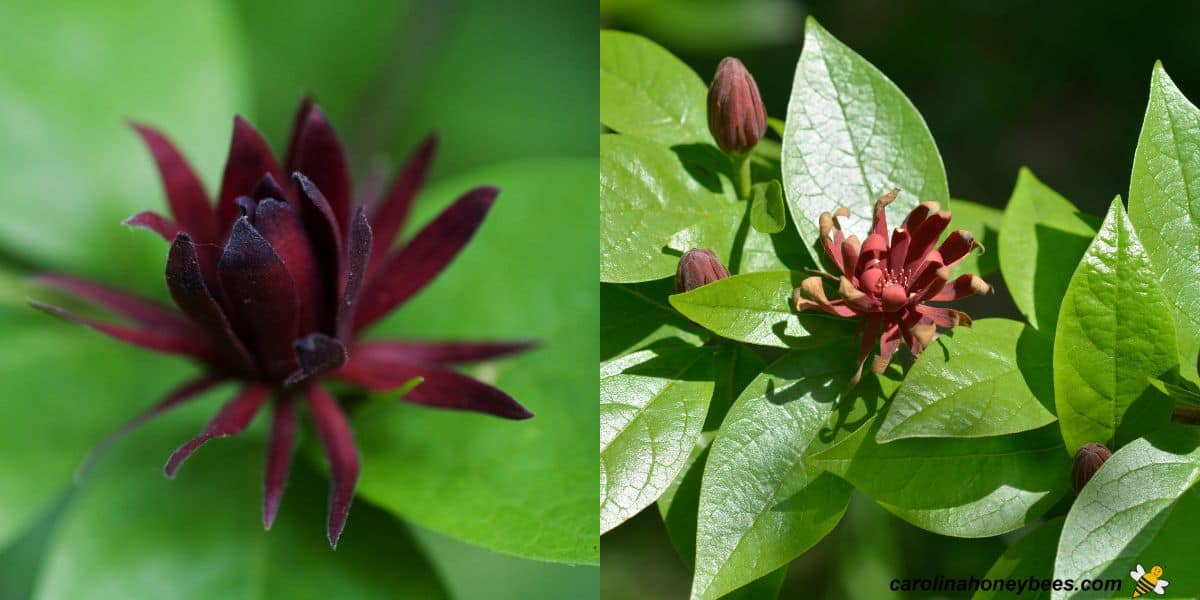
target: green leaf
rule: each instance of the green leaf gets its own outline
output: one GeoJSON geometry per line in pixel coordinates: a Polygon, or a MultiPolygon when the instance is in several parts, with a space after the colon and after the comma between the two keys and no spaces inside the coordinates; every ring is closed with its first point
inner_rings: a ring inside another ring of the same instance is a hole
{"type": "Polygon", "coordinates": [[[602,534],[632,517],[656,500],[684,468],[700,433],[713,391],[714,377],[712,352],[670,339],[655,343],[648,349],[600,364],[600,530],[602,534]]]}
{"type": "Polygon", "coordinates": [[[401,403],[355,414],[353,425],[363,456],[359,495],[419,525],[476,545],[525,558],[570,563],[598,563],[597,441],[598,383],[594,364],[598,353],[599,311],[596,287],[595,238],[584,233],[596,231],[596,162],[587,159],[519,160],[439,183],[422,196],[413,225],[422,223],[467,189],[482,184],[497,184],[503,191],[474,239],[435,282],[369,333],[373,337],[455,339],[534,339],[539,348],[517,357],[480,364],[471,374],[509,393],[537,415],[520,423],[454,411],[439,411],[401,403]],[[529,234],[529,223],[542,223],[537,236],[529,234]]]}
{"type": "Polygon", "coordinates": [[[603,29],[600,33],[600,122],[614,131],[645,138],[667,146],[691,143],[713,144],[707,126],[707,87],[696,73],[682,61],[657,44],[639,35],[603,29]]]}
{"type": "Polygon", "coordinates": [[[1186,387],[1169,383],[1155,378],[1150,378],[1149,383],[1163,394],[1170,397],[1173,400],[1194,405],[1200,405],[1200,393],[1186,387]]]}
{"type": "MultiPolygon", "coordinates": [[[[1058,540],[1066,517],[1059,517],[1040,524],[1007,549],[982,579],[989,580],[1008,579],[1020,582],[1050,578],[1058,540]]],[[[979,591],[972,596],[972,600],[989,600],[995,598],[1012,596],[999,591],[979,591]]],[[[1023,598],[1050,598],[1050,590],[1043,590],[1031,595],[1027,590],[1017,595],[1023,598]]]]}
{"type": "Polygon", "coordinates": [[[828,337],[849,333],[851,321],[811,313],[796,313],[789,304],[792,293],[806,274],[788,271],[770,271],[731,276],[685,293],[670,296],[670,303],[687,318],[726,338],[753,344],[778,347],[794,347],[827,341],[828,337]]]}
{"type": "Polygon", "coordinates": [[[956,198],[953,202],[952,220],[943,238],[953,230],[966,230],[971,232],[984,248],[983,252],[971,252],[952,270],[956,274],[971,273],[981,276],[985,276],[999,269],[998,248],[999,250],[998,238],[1003,220],[1004,212],[992,207],[956,198]]]}
{"type": "Polygon", "coordinates": [[[760,232],[768,234],[778,233],[786,227],[786,210],[780,183],[776,179],[768,182],[754,184],[752,190],[751,225],[760,232]]]}
{"type": "MultiPolygon", "coordinates": [[[[1058,547],[1053,576],[1065,579],[1121,579],[1130,587],[1129,573],[1140,563],[1147,572],[1154,564],[1164,567],[1164,577],[1171,583],[1166,593],[1171,597],[1195,597],[1200,595],[1200,581],[1191,575],[1191,568],[1200,558],[1200,547],[1195,542],[1195,533],[1200,522],[1200,490],[1195,486],[1200,474],[1200,434],[1194,427],[1174,425],[1145,438],[1136,440],[1115,453],[1092,478],[1076,500],[1067,516],[1058,547]]],[[[1054,598],[1089,597],[1084,594],[1060,593],[1054,598]]]]}
{"type": "Polygon", "coordinates": [[[1054,345],[1054,384],[1057,412],[1068,451],[1072,453],[1087,443],[1095,442],[1118,447],[1169,419],[1172,403],[1149,384],[1148,378],[1164,378],[1177,367],[1176,337],[1170,310],[1145,251],[1131,225],[1119,198],[1115,199],[1103,224],[1072,277],[1062,304],[1054,345]]]}
{"type": "Polygon", "coordinates": [[[213,442],[191,459],[175,481],[161,475],[161,453],[195,433],[191,427],[154,427],[154,435],[137,434],[115,449],[113,460],[97,468],[76,496],[52,538],[35,596],[40,600],[87,598],[100,600],[138,597],[198,599],[238,596],[270,598],[353,598],[446,597],[445,591],[404,527],[385,513],[360,500],[353,506],[348,526],[336,551],[330,549],[324,533],[328,483],[301,462],[295,465],[277,521],[268,533],[261,525],[263,435],[213,442]]]}
{"type": "MultiPolygon", "coordinates": [[[[901,193],[887,209],[889,223],[897,224],[922,200],[935,200],[948,205],[950,197],[942,160],[925,122],[910,101],[884,74],[833,37],[809,16],[803,50],[795,74],[783,137],[782,166],[784,188],[795,224],[803,240],[819,241],[819,214],[847,206],[851,216],[841,219],[846,234],[866,239],[876,198],[897,187],[901,193]]],[[[819,254],[810,246],[815,261],[819,254]]]]}
{"type": "Polygon", "coordinates": [[[669,305],[667,298],[675,290],[673,278],[635,284],[600,284],[600,331],[601,361],[608,360],[643,347],[660,339],[677,337],[695,345],[699,345],[699,334],[704,333],[702,329],[690,323],[669,305]]]}
{"type": "Polygon", "coordinates": [[[24,307],[18,312],[0,311],[6,341],[0,354],[0,454],[5,458],[0,464],[0,548],[22,533],[71,485],[72,476],[90,449],[116,428],[156,401],[190,372],[183,361],[135,349],[72,324],[64,324],[24,307]]]}
{"type": "Polygon", "coordinates": [[[674,274],[680,255],[694,246],[711,248],[727,262],[737,227],[741,221],[744,205],[727,198],[717,183],[717,191],[712,191],[691,175],[676,154],[651,142],[630,136],[601,135],[600,142],[601,281],[625,283],[658,279],[674,274]]]}
{"type": "Polygon", "coordinates": [[[1016,186],[1006,208],[999,235],[998,252],[1000,269],[1014,302],[1033,327],[1044,332],[1054,331],[1060,305],[1072,272],[1087,248],[1095,231],[1078,212],[1074,205],[1037,179],[1029,169],[1022,167],[1018,175],[1016,186]]]}
{"type": "Polygon", "coordinates": [[[668,488],[659,497],[657,506],[672,544],[689,570],[694,569],[696,550],[697,519],[703,475],[710,451],[713,434],[704,432],[696,440],[696,444],[688,458],[686,466],[668,488]]]}
{"type": "Polygon", "coordinates": [[[810,458],[812,464],[848,480],[890,512],[915,525],[932,532],[959,537],[988,537],[1017,529],[1034,520],[1066,492],[1070,461],[1056,430],[1051,426],[1023,433],[975,439],[938,438],[908,439],[880,445],[874,441],[881,420],[877,417],[871,427],[864,426],[836,445],[810,458]]]}
{"type": "Polygon", "coordinates": [[[957,328],[937,338],[933,346],[921,353],[901,386],[879,431],[878,441],[883,443],[902,438],[925,437],[949,437],[966,438],[1010,434],[1035,429],[1053,422],[1056,416],[1045,407],[1052,404],[1053,390],[1050,345],[1031,328],[1019,322],[1003,319],[985,319],[975,322],[971,328],[957,328]]]}
{"type": "Polygon", "coordinates": [[[854,368],[853,350],[840,345],[792,352],[772,364],[750,384],[734,404],[712,444],[703,479],[698,512],[697,551],[692,599],[717,598],[785,565],[827,535],[845,511],[852,490],[844,482],[805,465],[803,459],[818,435],[854,368]]]}
{"type": "Polygon", "coordinates": [[[1200,156],[1195,149],[1200,137],[1200,111],[1177,88],[1160,63],[1156,63],[1152,78],[1149,102],[1134,158],[1129,195],[1129,217],[1137,228],[1162,289],[1173,310],[1182,375],[1196,380],[1195,358],[1200,350],[1200,259],[1200,156]]]}
{"type": "Polygon", "coordinates": [[[228,145],[232,115],[242,106],[244,75],[235,27],[224,2],[161,3],[150,0],[133,0],[119,10],[86,1],[52,5],[35,2],[4,2],[0,7],[0,22],[9,24],[0,40],[0,102],[6,116],[0,120],[0,175],[7,197],[24,199],[7,203],[0,225],[0,249],[34,266],[80,273],[166,295],[161,276],[167,249],[156,235],[120,226],[122,221],[142,209],[167,209],[157,171],[147,150],[125,121],[131,119],[153,124],[174,138],[207,183],[218,182],[228,145]]]}

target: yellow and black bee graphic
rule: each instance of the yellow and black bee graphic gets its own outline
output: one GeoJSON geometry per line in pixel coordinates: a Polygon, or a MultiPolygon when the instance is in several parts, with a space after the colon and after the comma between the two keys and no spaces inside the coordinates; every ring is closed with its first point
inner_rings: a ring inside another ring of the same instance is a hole
{"type": "Polygon", "coordinates": [[[1130,572],[1130,577],[1136,581],[1132,598],[1137,598],[1152,591],[1159,595],[1163,595],[1168,584],[1167,580],[1161,578],[1163,571],[1162,566],[1154,565],[1147,573],[1141,564],[1137,564],[1135,570],[1130,572]]]}

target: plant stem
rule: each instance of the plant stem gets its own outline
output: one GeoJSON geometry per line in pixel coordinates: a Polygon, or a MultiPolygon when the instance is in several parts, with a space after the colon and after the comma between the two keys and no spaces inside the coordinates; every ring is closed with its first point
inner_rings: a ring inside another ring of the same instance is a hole
{"type": "Polygon", "coordinates": [[[751,180],[751,166],[750,153],[739,156],[733,156],[732,158],[734,169],[734,181],[735,189],[739,199],[746,200],[750,200],[751,180]]]}
{"type": "Polygon", "coordinates": [[[1172,421],[1194,425],[1200,425],[1200,406],[1196,406],[1187,404],[1176,404],[1172,414],[1172,421]]]}

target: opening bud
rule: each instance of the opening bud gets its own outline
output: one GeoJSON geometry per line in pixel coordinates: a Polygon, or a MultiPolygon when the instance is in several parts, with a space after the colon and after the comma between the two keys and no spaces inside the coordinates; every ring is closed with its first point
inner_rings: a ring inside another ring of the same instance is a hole
{"type": "Polygon", "coordinates": [[[727,154],[738,156],[746,154],[755,147],[766,131],[766,112],[755,81],[740,60],[727,56],[719,64],[708,94],[708,122],[710,131],[721,150],[727,154]]]}

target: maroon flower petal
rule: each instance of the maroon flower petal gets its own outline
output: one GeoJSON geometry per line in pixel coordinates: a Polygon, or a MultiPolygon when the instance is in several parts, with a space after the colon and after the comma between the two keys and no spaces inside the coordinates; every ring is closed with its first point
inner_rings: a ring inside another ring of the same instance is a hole
{"type": "Polygon", "coordinates": [[[988,285],[982,279],[975,275],[969,274],[965,274],[956,278],[948,285],[942,288],[939,292],[928,297],[928,301],[940,302],[957,300],[978,293],[984,293],[990,289],[988,285]]]}
{"type": "Polygon", "coordinates": [[[861,377],[864,363],[879,341],[883,328],[883,317],[877,314],[866,314],[860,324],[861,333],[860,346],[857,359],[857,370],[850,382],[851,386],[856,385],[861,377]]]}
{"type": "Polygon", "coordinates": [[[898,227],[893,233],[891,240],[891,246],[888,255],[888,266],[891,271],[896,272],[900,272],[906,264],[906,259],[911,241],[911,233],[904,229],[898,227]]]}
{"type": "Polygon", "coordinates": [[[963,312],[948,308],[919,304],[914,307],[914,310],[925,317],[929,318],[935,324],[939,326],[949,328],[961,325],[970,326],[971,322],[970,318],[963,312]]]}
{"type": "Polygon", "coordinates": [[[335,548],[345,525],[359,473],[359,458],[350,428],[341,409],[333,398],[322,387],[314,385],[307,388],[307,402],[329,465],[331,482],[327,534],[331,547],[335,548]]]}
{"type": "Polygon", "coordinates": [[[325,194],[342,234],[349,230],[351,191],[349,172],[343,148],[335,132],[321,109],[313,104],[307,112],[294,139],[294,146],[287,167],[289,172],[302,172],[325,194]]]}
{"type": "Polygon", "coordinates": [[[259,181],[250,195],[254,200],[259,201],[269,198],[286,202],[288,197],[271,173],[267,173],[259,181]]]}
{"type": "Polygon", "coordinates": [[[314,333],[294,343],[294,352],[299,368],[288,376],[284,383],[288,385],[294,385],[315,375],[340,367],[346,363],[348,356],[346,349],[340,341],[320,333],[314,333]]]}
{"type": "Polygon", "coordinates": [[[115,430],[107,436],[91,450],[77,470],[74,479],[78,483],[89,470],[99,456],[116,442],[120,440],[139,427],[153,418],[175,407],[180,405],[211,388],[223,380],[220,376],[209,374],[192,380],[178,387],[170,392],[161,400],[115,430]]]}
{"type": "Polygon", "coordinates": [[[133,329],[104,323],[72,313],[62,308],[36,301],[30,299],[29,304],[34,308],[58,317],[93,329],[115,339],[157,352],[190,356],[202,361],[214,361],[219,357],[219,353],[202,331],[189,323],[178,328],[159,327],[152,330],[133,329]]]}
{"type": "Polygon", "coordinates": [[[873,373],[882,374],[890,363],[892,358],[899,348],[901,340],[901,335],[899,323],[891,323],[885,329],[880,339],[880,348],[879,353],[874,360],[872,366],[873,373]]]}
{"type": "Polygon", "coordinates": [[[250,384],[223,406],[201,433],[178,448],[169,458],[164,468],[165,475],[169,478],[174,478],[178,470],[187,459],[206,442],[214,438],[231,436],[243,432],[269,397],[272,391],[269,387],[259,384],[250,384]]]}
{"type": "MultiPolygon", "coordinates": [[[[131,124],[149,148],[158,167],[171,211],[179,225],[197,239],[207,242],[215,241],[218,235],[218,223],[202,183],[186,160],[168,139],[155,129],[138,123],[131,124]]],[[[175,236],[163,236],[169,240],[175,236]]]]}
{"type": "Polygon", "coordinates": [[[499,191],[493,187],[481,187],[466,193],[437,217],[400,250],[391,254],[380,267],[377,273],[373,273],[363,293],[355,318],[354,330],[358,331],[370,325],[416,294],[438,275],[470,240],[490,209],[499,191]]]}
{"type": "Polygon", "coordinates": [[[272,429],[267,451],[264,488],[263,521],[265,529],[269,530],[272,526],[278,511],[285,488],[294,448],[296,421],[292,396],[283,396],[275,403],[272,429]]]}
{"type": "Polygon", "coordinates": [[[328,313],[329,294],[323,282],[317,256],[300,216],[295,209],[282,200],[266,199],[258,204],[253,228],[260,233],[283,263],[293,280],[298,301],[298,334],[330,328],[333,324],[323,322],[328,313]]]}
{"type": "Polygon", "coordinates": [[[267,241],[243,216],[237,220],[218,265],[218,275],[227,297],[233,299],[226,303],[227,314],[236,329],[259,360],[259,366],[269,377],[281,379],[296,369],[291,342],[297,337],[298,303],[295,286],[291,274],[267,241]]]}
{"type": "Polygon", "coordinates": [[[228,318],[210,291],[204,279],[194,244],[187,233],[180,233],[171,246],[167,260],[166,279],[170,293],[179,309],[222,345],[227,356],[236,370],[246,374],[254,374],[255,364],[245,346],[233,330],[228,318]]]}
{"type": "Polygon", "coordinates": [[[414,199],[425,181],[438,144],[437,136],[430,134],[412,154],[392,184],[386,196],[373,212],[371,218],[374,234],[371,267],[375,268],[389,252],[408,219],[414,199]]]}
{"type": "Polygon", "coordinates": [[[348,340],[352,334],[353,321],[372,250],[373,231],[367,220],[363,207],[359,207],[352,224],[348,240],[346,274],[340,292],[336,318],[336,332],[341,339],[348,340]]]}
{"type": "Polygon", "coordinates": [[[417,377],[423,378],[422,383],[405,395],[402,400],[436,408],[473,411],[516,420],[531,418],[533,414],[515,400],[499,389],[455,372],[427,365],[395,363],[378,363],[358,359],[357,354],[347,365],[332,373],[331,377],[350,382],[374,391],[389,391],[397,388],[417,377]]]}
{"type": "Polygon", "coordinates": [[[335,293],[339,288],[345,262],[343,238],[337,219],[328,201],[319,188],[301,173],[295,172],[292,176],[300,191],[301,203],[300,214],[321,262],[321,268],[331,293],[335,293]]]}
{"type": "Polygon", "coordinates": [[[966,257],[968,253],[978,246],[971,233],[963,230],[959,230],[951,233],[938,249],[944,262],[947,267],[953,266],[966,257]]]}
{"type": "Polygon", "coordinates": [[[294,165],[303,126],[307,119],[309,114],[316,104],[310,95],[305,95],[301,100],[296,113],[293,118],[287,150],[284,163],[286,172],[290,173],[297,170],[291,167],[294,165]]]}
{"type": "Polygon", "coordinates": [[[218,199],[217,212],[219,226],[227,227],[236,220],[239,212],[236,203],[237,197],[252,191],[265,174],[270,174],[277,180],[282,180],[283,176],[269,146],[258,131],[247,121],[238,115],[234,120],[234,127],[229,154],[218,199]]]}
{"type": "Polygon", "coordinates": [[[951,214],[947,211],[939,211],[931,214],[919,224],[917,228],[912,230],[912,239],[906,261],[912,267],[916,267],[929,253],[934,247],[938,239],[950,222],[951,214]]]}
{"type": "Polygon", "coordinates": [[[182,229],[179,224],[159,214],[152,211],[143,211],[123,221],[124,225],[132,227],[146,229],[155,232],[169,243],[182,229]]]}
{"type": "Polygon", "coordinates": [[[44,274],[32,277],[29,282],[36,284],[61,290],[103,306],[120,314],[147,328],[163,327],[161,328],[189,330],[194,328],[179,313],[155,302],[134,296],[85,280],[63,275],[44,274]]]}
{"type": "Polygon", "coordinates": [[[353,349],[353,354],[356,361],[361,360],[377,364],[400,363],[419,363],[437,365],[462,364],[496,358],[529,350],[535,347],[537,343],[530,341],[467,342],[417,342],[395,341],[375,341],[359,343],[353,349]]]}

